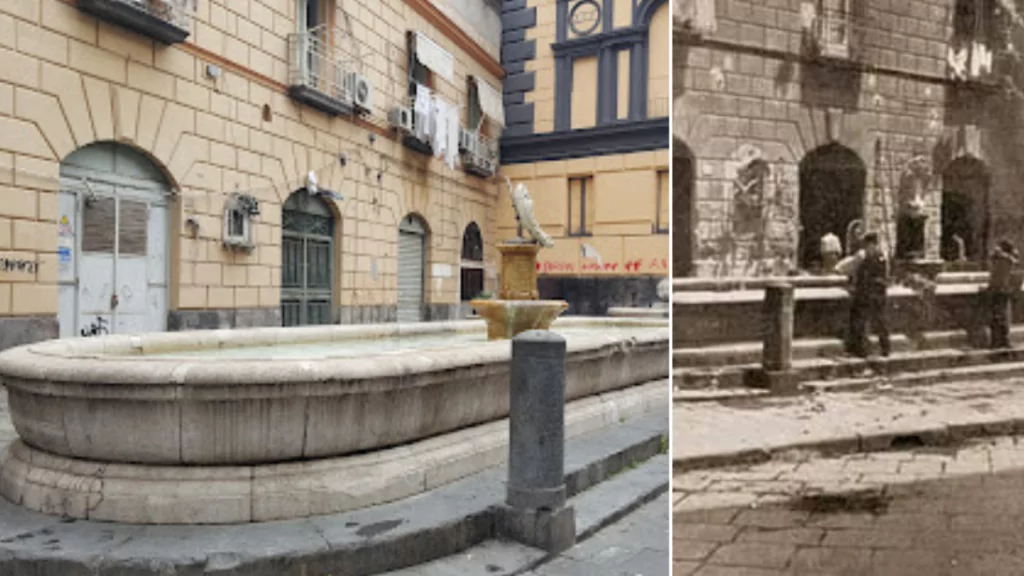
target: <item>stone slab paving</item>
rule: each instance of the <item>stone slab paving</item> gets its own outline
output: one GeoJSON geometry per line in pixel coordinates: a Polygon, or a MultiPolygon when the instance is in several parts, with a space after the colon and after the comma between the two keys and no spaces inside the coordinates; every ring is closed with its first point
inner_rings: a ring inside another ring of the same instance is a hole
{"type": "Polygon", "coordinates": [[[572,498],[569,502],[575,510],[578,544],[572,549],[553,558],[541,551],[511,542],[491,540],[460,554],[411,568],[387,573],[387,576],[505,576],[525,574],[532,576],[556,576],[578,574],[597,576],[669,576],[669,507],[668,479],[670,463],[667,455],[660,455],[633,469],[624,472],[572,498]]]}
{"type": "Polygon", "coordinates": [[[674,404],[672,448],[675,465],[697,465],[704,460],[722,460],[758,452],[775,452],[794,448],[849,444],[855,449],[872,438],[908,434],[924,434],[970,436],[985,432],[1012,432],[1024,422],[1024,379],[1009,379],[997,381],[971,381],[910,388],[890,388],[881,379],[873,389],[860,392],[819,394],[790,397],[745,398],[719,402],[679,403],[674,404]]]}
{"type": "Polygon", "coordinates": [[[531,576],[670,576],[669,530],[669,494],[665,494],[588,539],[554,560],[527,574],[531,576]]]}
{"type": "Polygon", "coordinates": [[[970,441],[958,447],[916,449],[824,458],[804,453],[760,464],[690,471],[675,475],[673,485],[673,555],[675,576],[1017,576],[1024,574],[1024,438],[1008,436],[970,441]]]}

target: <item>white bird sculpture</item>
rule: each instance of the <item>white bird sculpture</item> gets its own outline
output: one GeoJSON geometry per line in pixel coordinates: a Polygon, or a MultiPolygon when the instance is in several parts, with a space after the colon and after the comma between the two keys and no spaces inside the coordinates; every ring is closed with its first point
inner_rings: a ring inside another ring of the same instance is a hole
{"type": "MultiPolygon", "coordinates": [[[[526,230],[533,240],[540,244],[541,246],[551,248],[554,244],[551,237],[542,230],[533,212],[533,204],[532,199],[525,185],[519,183],[512,192],[512,199],[517,218],[522,227],[526,230]]],[[[506,177],[507,184],[511,190],[511,181],[506,177]]]]}
{"type": "Polygon", "coordinates": [[[314,195],[318,193],[318,185],[316,175],[314,171],[310,171],[307,176],[306,187],[308,194],[314,195]]]}

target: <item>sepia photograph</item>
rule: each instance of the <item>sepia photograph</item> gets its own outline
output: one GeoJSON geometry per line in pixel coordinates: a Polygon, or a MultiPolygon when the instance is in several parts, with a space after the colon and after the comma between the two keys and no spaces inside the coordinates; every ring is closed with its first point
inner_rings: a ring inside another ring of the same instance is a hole
{"type": "Polygon", "coordinates": [[[1022,414],[1021,296],[1024,201],[1020,191],[1024,127],[1024,73],[1018,48],[1024,43],[1023,3],[1015,0],[676,0],[673,11],[672,213],[673,463],[672,494],[673,573],[677,576],[773,575],[984,576],[1024,574],[1024,456],[1018,437],[1022,414]]]}
{"type": "Polygon", "coordinates": [[[674,4],[668,0],[0,0],[0,576],[502,576],[669,576],[671,569],[671,65],[674,4]]]}

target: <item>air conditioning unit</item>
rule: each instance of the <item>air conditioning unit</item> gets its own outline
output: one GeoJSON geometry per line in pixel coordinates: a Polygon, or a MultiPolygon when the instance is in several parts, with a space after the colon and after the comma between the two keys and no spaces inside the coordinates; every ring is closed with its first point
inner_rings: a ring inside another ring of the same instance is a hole
{"type": "Polygon", "coordinates": [[[413,115],[411,109],[403,106],[397,106],[389,111],[388,115],[388,119],[391,126],[401,132],[406,133],[412,133],[413,129],[413,115]]]}
{"type": "Polygon", "coordinates": [[[461,128],[459,138],[459,150],[465,153],[475,155],[479,152],[479,138],[476,132],[461,128]]]}
{"type": "Polygon", "coordinates": [[[345,82],[346,91],[350,94],[351,99],[355,107],[360,111],[367,112],[371,109],[374,93],[372,83],[364,76],[356,72],[349,72],[346,77],[345,82]]]}

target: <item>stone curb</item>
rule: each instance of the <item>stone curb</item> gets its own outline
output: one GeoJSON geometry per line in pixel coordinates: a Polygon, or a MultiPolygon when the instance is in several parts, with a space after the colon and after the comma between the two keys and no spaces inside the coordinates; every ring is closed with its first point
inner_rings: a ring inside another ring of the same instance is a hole
{"type": "MultiPolygon", "coordinates": [[[[645,486],[637,493],[631,495],[624,505],[602,510],[603,514],[595,521],[588,524],[581,530],[578,523],[577,528],[577,544],[594,536],[600,531],[617,522],[643,506],[653,501],[670,489],[670,483],[666,476],[665,481],[653,486],[645,486]]],[[[541,558],[522,567],[510,573],[510,576],[518,576],[524,574],[558,558],[559,554],[547,554],[541,558]]],[[[660,470],[669,465],[667,456],[663,461],[658,456],[654,456],[642,465],[653,470],[660,470]]],[[[626,484],[630,483],[629,472],[625,472],[623,476],[626,484]]],[[[611,484],[616,481],[610,478],[607,483],[611,484]]],[[[574,506],[579,507],[579,503],[573,502],[574,506]]]]}
{"type": "MultiPolygon", "coordinates": [[[[495,537],[494,507],[504,499],[503,470],[494,469],[410,500],[347,514],[296,521],[222,527],[152,527],[64,521],[31,513],[5,502],[0,505],[0,573],[9,576],[36,576],[43,574],[106,576],[189,576],[207,574],[230,576],[364,576],[405,568],[459,553],[495,537]]],[[[667,402],[664,411],[614,425],[567,443],[567,489],[571,495],[602,482],[633,463],[645,461],[661,453],[668,436],[667,402]]]]}
{"type": "Polygon", "coordinates": [[[946,447],[956,445],[971,439],[1002,436],[1024,433],[1024,417],[970,422],[924,425],[902,429],[844,436],[808,442],[796,442],[760,448],[750,448],[719,453],[689,456],[673,459],[673,474],[696,470],[763,463],[792,452],[812,452],[824,456],[830,456],[898,450],[925,446],[946,447]]]}

